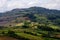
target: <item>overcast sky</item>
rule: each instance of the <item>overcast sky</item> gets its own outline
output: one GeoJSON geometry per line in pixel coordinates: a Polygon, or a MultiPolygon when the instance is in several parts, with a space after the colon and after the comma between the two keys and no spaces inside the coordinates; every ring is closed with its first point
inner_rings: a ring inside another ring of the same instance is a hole
{"type": "Polygon", "coordinates": [[[32,6],[36,6],[43,7],[51,9],[59,9],[60,11],[60,0],[0,0],[0,12],[11,10],[15,8],[27,8],[32,6]]]}

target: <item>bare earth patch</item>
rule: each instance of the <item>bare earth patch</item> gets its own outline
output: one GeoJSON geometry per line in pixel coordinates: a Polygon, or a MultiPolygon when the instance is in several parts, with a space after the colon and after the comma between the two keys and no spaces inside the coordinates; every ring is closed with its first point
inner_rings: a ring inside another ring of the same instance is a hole
{"type": "Polygon", "coordinates": [[[4,36],[5,37],[1,36],[3,37],[0,37],[0,40],[18,40],[18,39],[10,37],[8,37],[4,36]]]}

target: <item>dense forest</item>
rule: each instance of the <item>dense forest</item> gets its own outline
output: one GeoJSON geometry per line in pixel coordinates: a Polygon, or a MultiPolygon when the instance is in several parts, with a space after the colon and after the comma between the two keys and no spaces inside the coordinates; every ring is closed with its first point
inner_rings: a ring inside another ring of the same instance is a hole
{"type": "Polygon", "coordinates": [[[25,8],[21,9],[17,8],[18,9],[13,9],[13,10],[2,13],[0,13],[0,36],[6,36],[15,38],[19,40],[60,40],[60,10],[48,9],[40,7],[31,7],[29,8],[25,8]]]}

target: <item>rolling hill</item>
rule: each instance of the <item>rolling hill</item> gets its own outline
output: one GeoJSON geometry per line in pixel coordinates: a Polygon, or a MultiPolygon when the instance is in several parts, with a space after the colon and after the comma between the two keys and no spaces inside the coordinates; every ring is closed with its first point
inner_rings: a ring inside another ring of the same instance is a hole
{"type": "Polygon", "coordinates": [[[23,8],[21,9],[17,8],[10,11],[4,12],[5,13],[0,13],[0,36],[6,36],[16,38],[21,40],[21,39],[25,40],[23,39],[28,40],[60,40],[60,10],[48,9],[40,7],[32,7],[28,8],[23,8]]]}
{"type": "MultiPolygon", "coordinates": [[[[54,25],[55,23],[56,25],[60,24],[60,20],[59,22],[60,18],[60,10],[53,10],[40,7],[31,7],[29,8],[20,9],[16,8],[18,9],[13,9],[13,10],[2,13],[0,13],[0,24],[5,24],[12,21],[17,19],[17,18],[22,20],[25,19],[26,20],[27,19],[32,20],[30,21],[35,21],[34,17],[35,13],[36,14],[40,16],[46,17],[46,19],[52,21],[54,25]],[[33,20],[33,19],[34,19],[34,20],[33,20]]],[[[37,20],[36,19],[36,21],[37,21],[37,20]]]]}

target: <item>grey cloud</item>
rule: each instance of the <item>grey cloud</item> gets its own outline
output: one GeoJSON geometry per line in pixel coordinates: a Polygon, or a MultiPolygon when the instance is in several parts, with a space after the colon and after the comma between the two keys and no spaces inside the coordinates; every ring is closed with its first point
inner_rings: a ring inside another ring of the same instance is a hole
{"type": "Polygon", "coordinates": [[[25,8],[33,6],[38,6],[47,8],[52,9],[59,9],[60,11],[60,0],[0,0],[0,12],[4,11],[11,10],[15,8],[25,8]]]}

